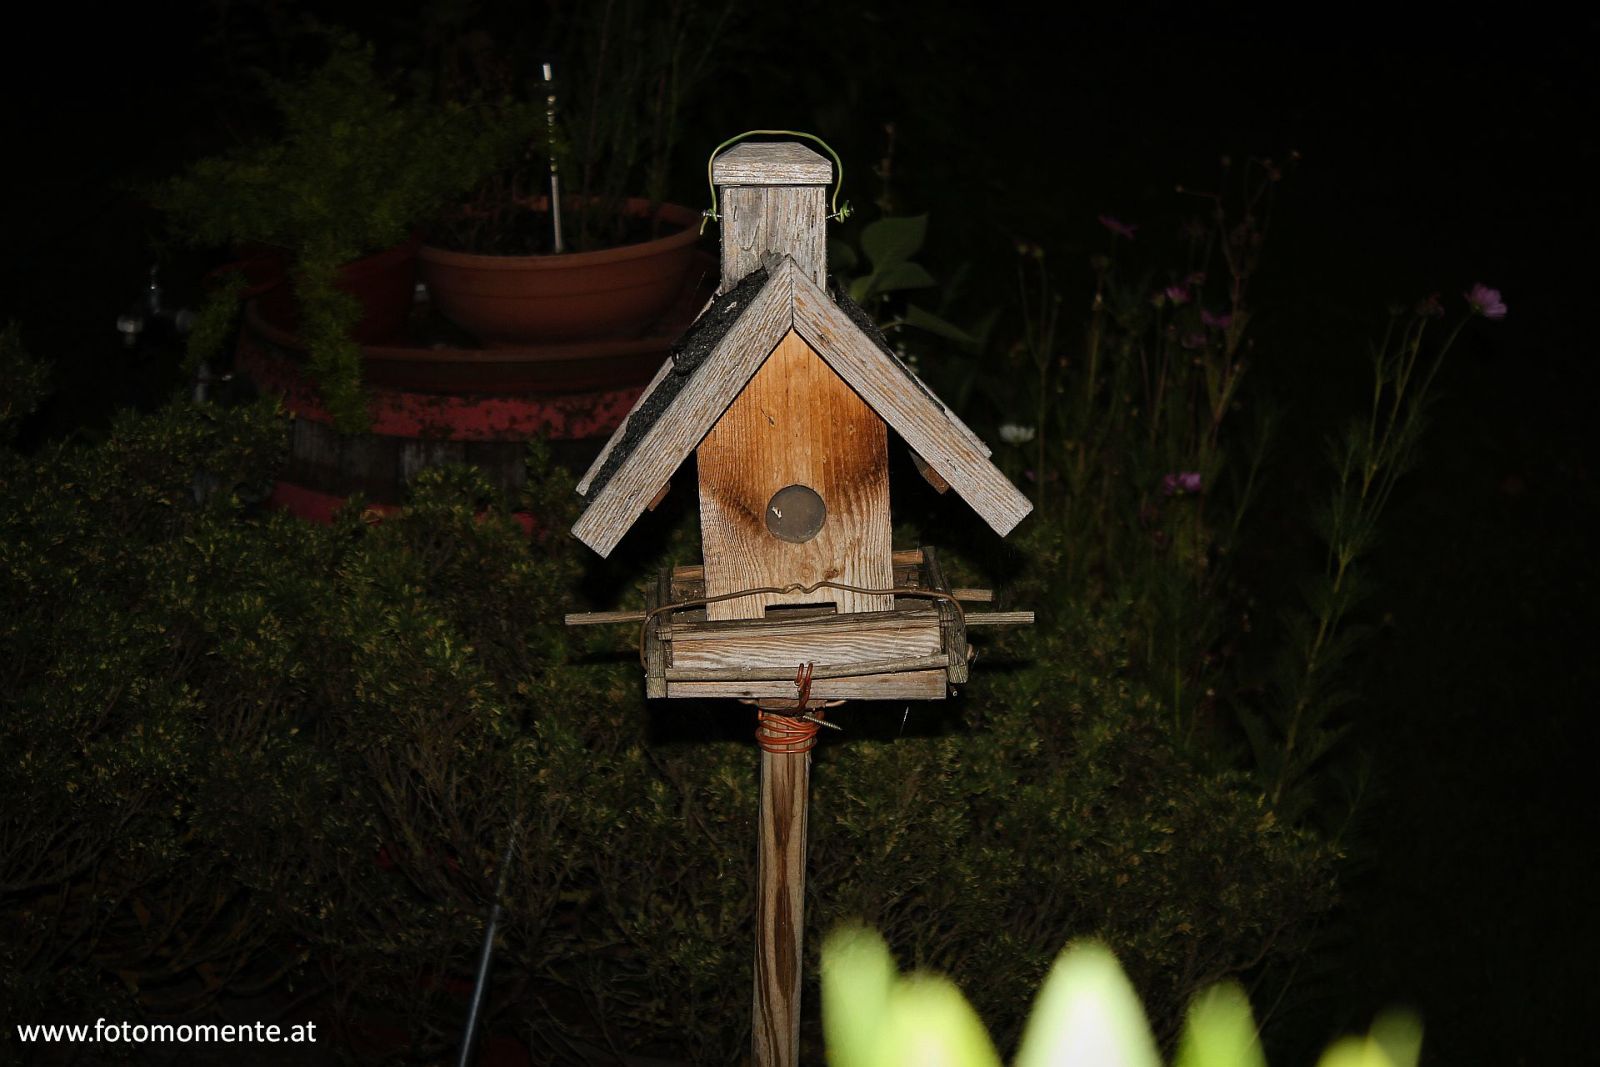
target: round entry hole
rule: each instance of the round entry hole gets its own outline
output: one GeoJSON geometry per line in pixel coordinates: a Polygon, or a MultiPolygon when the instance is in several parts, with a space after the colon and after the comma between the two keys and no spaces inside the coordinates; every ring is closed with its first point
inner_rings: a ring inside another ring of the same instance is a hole
{"type": "Polygon", "coordinates": [[[826,507],[821,497],[812,489],[806,486],[796,484],[784,487],[774,494],[766,509],[765,522],[768,529],[775,537],[790,543],[804,543],[814,538],[824,525],[826,518],[826,507]]]}

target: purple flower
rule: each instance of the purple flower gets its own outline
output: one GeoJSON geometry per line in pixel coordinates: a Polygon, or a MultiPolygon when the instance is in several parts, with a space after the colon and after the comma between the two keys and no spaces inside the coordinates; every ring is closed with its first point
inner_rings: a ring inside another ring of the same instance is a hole
{"type": "Polygon", "coordinates": [[[1209,310],[1202,308],[1200,312],[1201,322],[1208,327],[1220,330],[1226,330],[1230,326],[1232,317],[1230,313],[1213,314],[1209,310]]]}
{"type": "Polygon", "coordinates": [[[1190,293],[1186,286],[1178,284],[1174,284],[1168,286],[1165,290],[1166,297],[1175,305],[1182,305],[1188,303],[1190,299],[1190,293]]]}
{"type": "Polygon", "coordinates": [[[1465,296],[1473,311],[1490,320],[1499,320],[1504,318],[1507,312],[1507,305],[1503,302],[1500,291],[1488,287],[1481,283],[1475,283],[1465,296]]]}
{"type": "Polygon", "coordinates": [[[1113,234],[1130,240],[1134,239],[1137,226],[1133,224],[1126,224],[1107,214],[1102,213],[1097,216],[1099,223],[1113,234]]]}
{"type": "Polygon", "coordinates": [[[1186,494],[1195,494],[1200,492],[1202,488],[1202,475],[1197,471],[1170,472],[1161,478],[1161,491],[1163,496],[1170,496],[1181,493],[1186,494]]]}

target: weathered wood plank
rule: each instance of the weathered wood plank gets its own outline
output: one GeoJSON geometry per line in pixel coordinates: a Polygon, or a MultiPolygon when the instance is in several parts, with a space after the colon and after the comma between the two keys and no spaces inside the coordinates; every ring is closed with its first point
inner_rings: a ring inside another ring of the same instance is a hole
{"type": "Polygon", "coordinates": [[[667,374],[671,373],[674,367],[674,363],[670,356],[662,363],[628,412],[617,431],[613,433],[577,484],[576,491],[580,496],[587,496],[593,480],[602,468],[625,431],[628,419],[632,418],[661,383],[667,374]]]}
{"type": "Polygon", "coordinates": [[[949,483],[915,451],[911,451],[910,455],[915,469],[922,478],[939,494],[943,494],[949,491],[950,487],[949,483]]]}
{"type": "MultiPolygon", "coordinates": [[[[706,595],[713,598],[746,589],[832,581],[867,589],[888,589],[892,584],[886,425],[810,347],[791,332],[781,341],[700,444],[697,459],[706,595]],[[789,485],[814,489],[827,511],[819,533],[799,543],[780,539],[768,529],[768,509],[779,516],[774,495],[789,485]]],[[[707,604],[708,619],[760,618],[771,605],[832,602],[841,614],[885,610],[893,606],[891,596],[820,587],[812,593],[767,593],[707,604]]]]}
{"type": "MultiPolygon", "coordinates": [[[[956,605],[944,600],[938,600],[937,606],[940,622],[941,646],[948,658],[949,668],[948,673],[950,684],[964,684],[968,679],[968,664],[966,634],[956,605]]],[[[931,547],[924,550],[925,558],[924,567],[927,572],[930,589],[949,592],[948,582],[945,578],[936,551],[931,547]]]]}
{"type": "Polygon", "coordinates": [[[967,627],[1029,625],[1033,625],[1035,621],[1035,613],[1031,611],[967,613],[966,620],[967,627]]]}
{"type": "MultiPolygon", "coordinates": [[[[812,680],[890,675],[901,672],[921,671],[948,666],[948,657],[939,651],[935,653],[861,662],[813,665],[812,680]]],[[[719,681],[789,681],[791,685],[798,671],[787,667],[733,666],[717,668],[695,668],[674,666],[667,669],[666,674],[668,682],[719,681]]]]}
{"type": "MultiPolygon", "coordinates": [[[[946,670],[942,666],[937,669],[868,676],[859,676],[814,680],[810,694],[813,699],[915,701],[944,699],[947,692],[946,670]]],[[[786,680],[764,681],[708,681],[668,682],[668,699],[739,699],[792,698],[796,695],[792,673],[786,680]]]]}
{"type": "Polygon", "coordinates": [[[721,248],[721,281],[718,293],[728,292],[775,253],[791,257],[804,275],[820,286],[826,284],[826,189],[823,185],[786,187],[732,186],[719,188],[722,235],[721,248]]]}
{"type": "Polygon", "coordinates": [[[672,632],[675,640],[710,639],[799,634],[804,635],[847,628],[850,632],[859,632],[921,628],[935,625],[935,611],[928,601],[917,600],[913,606],[897,608],[891,611],[864,613],[844,617],[834,613],[796,614],[783,613],[757,620],[687,621],[675,624],[672,632]]]}
{"type": "MultiPolygon", "coordinates": [[[[761,635],[732,638],[724,636],[692,641],[675,636],[671,644],[674,668],[697,669],[768,667],[787,669],[791,678],[799,664],[813,663],[818,670],[928,656],[942,653],[939,631],[933,617],[917,628],[868,631],[821,631],[809,634],[761,635]]],[[[871,672],[857,670],[853,673],[874,673],[885,668],[873,667],[871,672]]],[[[687,679],[688,675],[672,675],[668,676],[687,679]]]]}
{"type": "Polygon", "coordinates": [[[820,287],[797,273],[793,291],[795,329],[906,442],[911,449],[926,460],[997,533],[1005,535],[1032,510],[1032,503],[988,461],[987,450],[963,423],[927,393],[907,381],[906,373],[858,330],[820,287]]]}
{"type": "Polygon", "coordinates": [[[706,359],[666,412],[656,419],[630,455],[593,500],[573,528],[573,534],[604,558],[609,555],[661,486],[702,439],[788,331],[792,321],[792,293],[796,271],[792,264],[781,264],[706,359]]]}
{"type": "MultiPolygon", "coordinates": [[[[647,699],[658,699],[667,697],[666,672],[669,660],[664,643],[659,636],[660,617],[648,623],[645,630],[643,655],[645,663],[647,699]]],[[[647,607],[652,610],[666,602],[665,597],[670,594],[670,573],[664,570],[658,576],[655,588],[647,599],[647,607]]]]}
{"type": "Polygon", "coordinates": [[[797,141],[781,142],[745,142],[731,148],[717,156],[712,165],[712,181],[717,186],[829,185],[833,179],[833,162],[797,141]]]}
{"type": "Polygon", "coordinates": [[[643,622],[647,613],[640,611],[606,611],[604,612],[569,613],[564,616],[564,625],[571,626],[606,625],[630,623],[636,625],[643,622]]]}

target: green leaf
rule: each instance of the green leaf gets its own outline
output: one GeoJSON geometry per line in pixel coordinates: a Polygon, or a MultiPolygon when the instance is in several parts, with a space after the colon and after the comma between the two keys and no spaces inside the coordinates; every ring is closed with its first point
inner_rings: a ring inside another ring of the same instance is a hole
{"type": "Polygon", "coordinates": [[[1002,1067],[1000,1059],[982,1023],[959,989],[947,979],[938,976],[914,975],[898,983],[891,992],[877,1052],[870,1063],[884,1067],[1002,1067]]]}
{"type": "Polygon", "coordinates": [[[951,341],[970,350],[975,348],[980,344],[977,338],[941,317],[915,305],[908,305],[903,318],[906,325],[912,326],[951,341]]]}
{"type": "Polygon", "coordinates": [[[856,269],[859,263],[859,258],[851,245],[837,238],[829,237],[827,241],[827,253],[830,270],[837,275],[852,272],[856,269]]]}
{"type": "Polygon", "coordinates": [[[919,264],[907,261],[901,261],[879,269],[869,276],[872,289],[877,292],[887,292],[910,289],[930,288],[938,284],[931,274],[919,264]]]}
{"type": "Polygon", "coordinates": [[[1390,1010],[1380,1015],[1371,1029],[1371,1039],[1380,1046],[1394,1067],[1416,1067],[1420,1059],[1423,1031],[1420,1020],[1408,1011],[1390,1010]]]}
{"type": "Polygon", "coordinates": [[[1247,995],[1236,983],[1228,983],[1213,987],[1200,994],[1191,1005],[1175,1062],[1173,1067],[1266,1067],[1247,995]]]}
{"type": "Polygon", "coordinates": [[[885,943],[876,932],[857,926],[847,926],[834,931],[824,942],[821,957],[821,992],[825,1040],[831,1067],[874,1067],[872,1058],[896,977],[896,968],[885,943]]]}
{"type": "Polygon", "coordinates": [[[920,250],[925,240],[927,224],[927,214],[918,216],[882,218],[864,228],[861,237],[861,248],[877,273],[893,265],[907,261],[920,250]]]}
{"type": "Polygon", "coordinates": [[[1159,1067],[1160,1060],[1139,1000],[1115,958],[1107,948],[1093,941],[1071,945],[1058,957],[1033,1007],[1015,1067],[1159,1067]]]}

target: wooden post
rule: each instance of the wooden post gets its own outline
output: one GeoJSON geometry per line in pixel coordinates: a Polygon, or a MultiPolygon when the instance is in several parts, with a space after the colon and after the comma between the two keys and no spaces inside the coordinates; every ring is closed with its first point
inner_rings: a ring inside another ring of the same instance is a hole
{"type": "Polygon", "coordinates": [[[760,751],[760,816],[758,828],[758,879],[752,1050],[757,1067],[796,1067],[798,1063],[809,771],[810,752],[789,753],[760,751]]]}
{"type": "MultiPolygon", "coordinates": [[[[760,757],[760,797],[752,1051],[756,1067],[794,1067],[798,1065],[810,744],[764,745],[760,757]],[[770,751],[769,747],[803,749],[799,751],[770,751]]],[[[716,157],[712,173],[722,205],[722,292],[728,292],[773,254],[788,255],[818,287],[826,284],[826,189],[833,176],[831,163],[802,145],[789,143],[743,143],[716,157]]],[[[808,481],[832,496],[834,487],[810,467],[811,439],[803,435],[778,442],[760,460],[785,476],[762,488],[754,512],[760,514],[771,491],[791,481],[808,481]],[[787,470],[795,462],[806,469],[787,470]]],[[[717,467],[715,432],[701,447],[702,528],[709,566],[726,518],[718,509],[719,490],[706,484],[707,467],[717,467]]],[[[790,379],[814,361],[823,372],[827,368],[797,339],[772,368],[781,396],[810,394],[790,379]]],[[[815,580],[803,564],[806,545],[785,545],[773,537],[769,550],[783,551],[782,582],[815,580]]],[[[708,607],[711,618],[761,618],[766,599],[726,602],[708,607]]],[[[885,449],[883,424],[840,382],[839,387],[878,430],[859,434],[881,454],[885,449]]],[[[881,545],[872,545],[883,558],[881,579],[888,579],[887,483],[874,510],[857,501],[862,511],[876,510],[885,531],[881,545]]],[[[810,546],[812,553],[836,567],[827,576],[837,576],[840,548],[824,537],[810,546]]],[[[740,572],[739,587],[768,584],[766,573],[740,572]]],[[[758,427],[776,430],[776,416],[762,411],[758,427]]],[[[779,701],[770,707],[795,713],[797,701],[779,701]]],[[[873,587],[885,585],[852,572],[849,579],[873,587]]],[[[707,595],[721,591],[707,566],[707,595]]],[[[807,691],[799,692],[798,707],[803,711],[807,691]]],[[[848,603],[837,610],[865,610],[848,603]]],[[[738,452],[750,449],[750,442],[740,442],[738,452]]],[[[839,499],[857,499],[841,489],[839,499]]]]}

